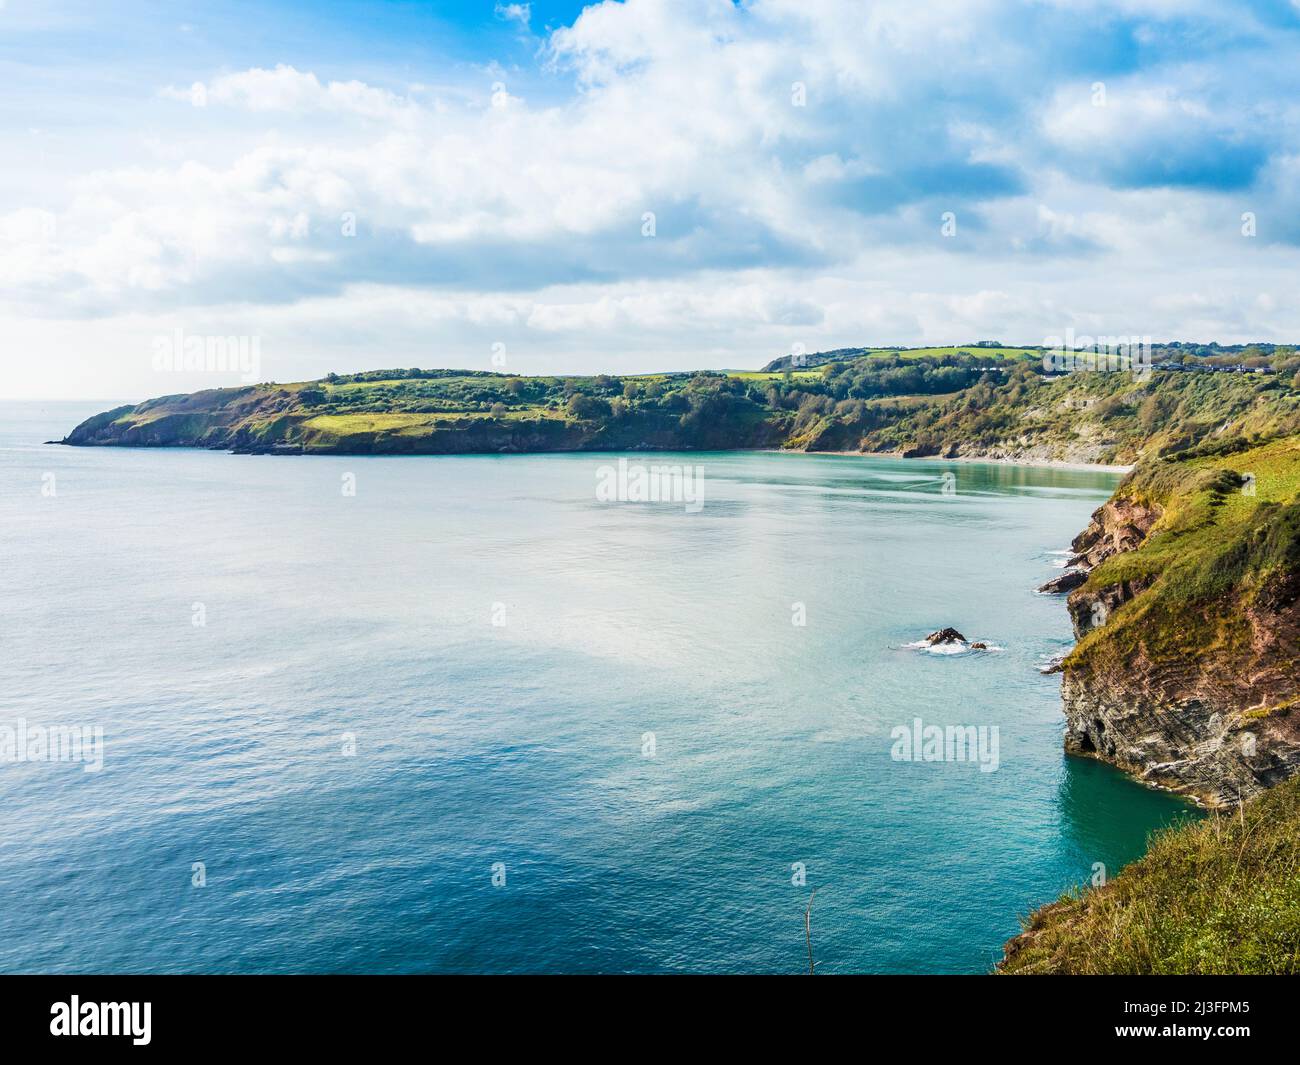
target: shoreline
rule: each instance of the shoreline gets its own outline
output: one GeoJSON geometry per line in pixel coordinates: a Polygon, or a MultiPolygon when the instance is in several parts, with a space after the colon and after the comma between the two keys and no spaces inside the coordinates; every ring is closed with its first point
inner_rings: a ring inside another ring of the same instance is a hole
{"type": "MultiPolygon", "coordinates": [[[[1084,471],[1094,471],[1127,474],[1133,470],[1134,465],[1079,462],[1075,461],[1003,457],[957,456],[946,457],[941,455],[923,456],[906,456],[893,452],[819,451],[807,451],[798,453],[824,455],[838,455],[895,459],[902,461],[933,461],[1024,466],[1084,471]]],[[[763,449],[778,451],[783,449],[763,449]]]]}
{"type": "Polygon", "coordinates": [[[893,452],[874,452],[769,448],[740,448],[695,450],[685,449],[585,449],[498,451],[412,451],[384,452],[307,448],[288,446],[261,448],[233,448],[225,445],[207,446],[200,444],[131,444],[109,443],[85,444],[73,443],[66,436],[62,439],[42,441],[41,446],[121,448],[127,450],[193,450],[223,452],[228,454],[296,456],[303,455],[387,457],[461,457],[484,455],[499,457],[516,455],[583,454],[651,455],[660,454],[727,454],[760,453],[794,455],[840,456],[854,458],[879,458],[906,462],[925,461],[983,464],[1126,474],[1133,470],[1133,465],[1094,463],[1060,460],[1017,458],[1001,456],[906,456],[893,452]]]}

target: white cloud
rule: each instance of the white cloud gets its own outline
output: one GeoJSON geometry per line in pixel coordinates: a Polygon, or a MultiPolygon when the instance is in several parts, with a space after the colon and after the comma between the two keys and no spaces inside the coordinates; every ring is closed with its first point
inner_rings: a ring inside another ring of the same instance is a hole
{"type": "MultiPolygon", "coordinates": [[[[1237,328],[1268,283],[1260,262],[1294,268],[1294,252],[1267,239],[1299,239],[1280,220],[1300,197],[1288,67],[1269,64],[1272,97],[1244,99],[1236,64],[1137,61],[1125,51],[1151,18],[1249,37],[1253,19],[1230,25],[1217,7],[1127,3],[1093,6],[887,0],[866,7],[850,0],[632,0],[594,5],[545,40],[541,72],[493,66],[423,73],[436,89],[395,79],[333,80],[288,64],[215,74],[197,69],[155,103],[116,163],[88,153],[61,201],[33,185],[0,220],[0,305],[22,320],[256,318],[273,334],[277,317],[331,349],[331,369],[351,368],[340,342],[364,336],[352,359],[370,362],[397,346],[404,362],[455,362],[456,350],[401,347],[422,329],[480,350],[485,328],[502,328],[554,370],[664,357],[757,364],[795,339],[815,346],[993,336],[1030,340],[1099,315],[1147,313],[1162,284],[1205,295],[1196,322],[1222,307],[1224,330],[1237,328]],[[1080,28],[1137,19],[1110,54],[1097,53],[1108,105],[1094,108],[1079,53],[1080,28]],[[1214,292],[1204,262],[1239,264],[1240,299],[1214,292]],[[302,307],[326,321],[376,314],[374,326],[318,334],[303,322],[302,307]],[[1245,245],[1236,222],[1242,209],[1259,210],[1261,241],[1245,245]],[[957,238],[939,236],[941,211],[958,214],[957,238]],[[408,333],[397,307],[421,308],[408,333]],[[641,236],[647,211],[655,216],[655,236],[641,236]]],[[[1259,327],[1300,330],[1280,300],[1259,327]]],[[[527,28],[528,5],[498,5],[497,17],[527,28]]],[[[1276,29],[1255,44],[1265,58],[1290,39],[1276,29]]],[[[316,358],[300,345],[287,363],[307,375],[316,358]]],[[[1163,310],[1150,331],[1180,331],[1163,310]]]]}
{"type": "Polygon", "coordinates": [[[395,94],[354,80],[322,83],[313,72],[301,72],[290,66],[281,64],[270,70],[255,68],[239,73],[222,75],[209,82],[196,82],[185,90],[168,87],[162,91],[167,98],[187,101],[197,107],[220,105],[239,107],[255,112],[285,112],[301,115],[317,112],[338,112],[375,119],[398,120],[408,103],[395,94]]]}
{"type": "Polygon", "coordinates": [[[528,30],[531,17],[531,5],[527,3],[516,3],[502,4],[498,3],[494,10],[496,17],[504,21],[516,22],[523,30],[528,30]]]}

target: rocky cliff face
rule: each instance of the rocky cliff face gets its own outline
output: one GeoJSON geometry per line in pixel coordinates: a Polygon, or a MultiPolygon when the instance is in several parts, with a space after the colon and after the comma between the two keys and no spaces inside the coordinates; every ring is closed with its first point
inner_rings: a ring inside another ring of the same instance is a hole
{"type": "Polygon", "coordinates": [[[1300,771],[1300,669],[1300,567],[1296,563],[1300,529],[1300,504],[1232,497],[1241,494],[1212,470],[1192,468],[1172,491],[1154,491],[1150,470],[1128,478],[1075,541],[1073,563],[1090,571],[1087,583],[1070,594],[1068,604],[1079,645],[1064,663],[1062,692],[1067,725],[1065,744],[1067,751],[1109,761],[1151,784],[1185,794],[1208,807],[1230,806],[1300,771]]]}

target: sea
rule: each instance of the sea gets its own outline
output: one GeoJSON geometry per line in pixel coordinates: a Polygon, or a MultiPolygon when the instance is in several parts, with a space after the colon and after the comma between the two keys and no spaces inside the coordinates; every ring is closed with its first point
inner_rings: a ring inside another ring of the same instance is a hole
{"type": "Polygon", "coordinates": [[[48,444],[111,403],[0,403],[0,890],[0,971],[11,973],[802,973],[866,973],[986,973],[1030,910],[1072,888],[1112,877],[1143,852],[1148,833],[1195,814],[1177,798],[1146,789],[1107,766],[1063,754],[1059,677],[1040,671],[1073,642],[1063,599],[1036,594],[1118,478],[1105,470],[767,452],[427,456],[247,456],[193,449],[77,448],[48,444]],[[989,649],[933,653],[923,636],[948,625],[989,649]],[[689,493],[642,499],[647,476],[688,478],[689,493]]]}

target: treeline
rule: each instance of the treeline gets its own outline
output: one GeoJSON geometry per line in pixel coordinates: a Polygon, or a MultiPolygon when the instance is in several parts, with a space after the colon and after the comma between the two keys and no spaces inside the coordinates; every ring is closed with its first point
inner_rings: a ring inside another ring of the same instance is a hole
{"type": "MultiPolygon", "coordinates": [[[[876,354],[832,360],[814,370],[773,374],[725,374],[714,371],[643,376],[531,377],[457,371],[367,372],[302,388],[297,397],[305,407],[325,413],[409,412],[488,417],[504,427],[545,417],[573,426],[591,446],[717,448],[780,446],[821,450],[905,451],[918,454],[974,453],[1001,448],[1048,448],[1055,453],[1071,454],[1085,437],[1105,444],[1107,460],[1129,461],[1140,446],[1175,449],[1190,446],[1228,422],[1250,415],[1263,427],[1294,423],[1300,378],[1288,375],[1154,374],[1143,378],[1125,373],[1081,373],[1049,381],[1039,360],[958,353],[920,357],[876,354]]],[[[1226,352],[1209,358],[1268,358],[1287,369],[1297,357],[1293,349],[1278,345],[1269,353],[1226,352]]],[[[1183,358],[1203,358],[1180,349],[1183,358]]]]}
{"type": "Polygon", "coordinates": [[[1267,369],[1284,376],[1295,378],[1300,383],[1300,354],[1295,347],[1288,345],[1256,344],[1221,347],[1217,345],[1172,345],[1152,346],[1152,360],[1157,363],[1198,364],[1217,366],[1243,366],[1253,369],[1267,369]]]}

